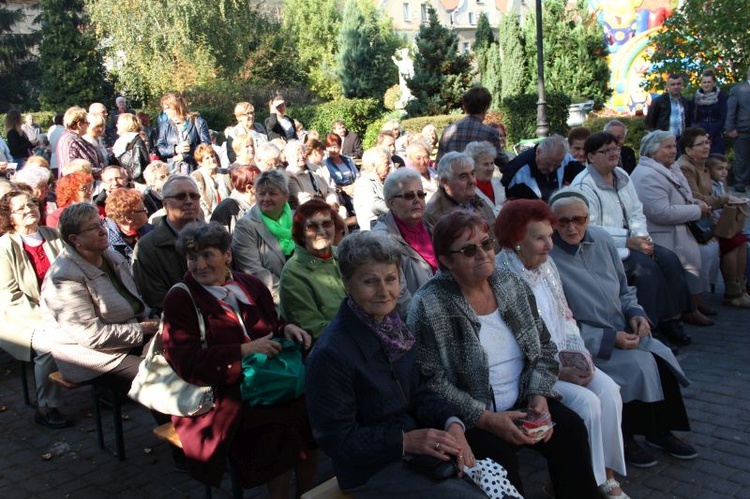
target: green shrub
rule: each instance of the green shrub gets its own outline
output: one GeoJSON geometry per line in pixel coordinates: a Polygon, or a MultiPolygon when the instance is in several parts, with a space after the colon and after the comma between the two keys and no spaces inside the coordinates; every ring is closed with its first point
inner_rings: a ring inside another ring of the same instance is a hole
{"type": "Polygon", "coordinates": [[[391,110],[395,110],[395,107],[401,97],[401,93],[400,86],[396,84],[387,89],[384,95],[384,105],[387,109],[391,110]]]}
{"type": "Polygon", "coordinates": [[[387,112],[368,124],[364,136],[362,136],[363,147],[365,150],[375,146],[377,141],[377,137],[383,126],[389,120],[395,119],[400,121],[403,115],[403,111],[395,110],[387,112]]]}
{"type": "Polygon", "coordinates": [[[461,114],[442,114],[444,115],[424,116],[406,119],[402,121],[402,127],[407,132],[419,133],[427,124],[432,124],[438,129],[438,138],[441,134],[443,129],[449,125],[461,119],[464,116],[461,114]]]}
{"type": "Polygon", "coordinates": [[[336,100],[315,105],[296,107],[290,110],[289,114],[303,123],[308,130],[316,130],[323,136],[331,131],[333,122],[337,120],[343,120],[348,129],[361,135],[367,130],[368,125],[380,117],[384,110],[381,104],[375,99],[342,99],[336,100]]]}
{"type": "MultiPolygon", "coordinates": [[[[530,139],[536,137],[537,102],[538,98],[537,94],[525,94],[506,98],[500,103],[499,110],[504,117],[503,123],[506,128],[509,145],[524,139],[530,139]]],[[[571,103],[570,97],[560,92],[549,92],[546,96],[546,108],[550,134],[555,133],[566,136],[568,131],[567,121],[569,114],[568,108],[571,103]]]]}
{"type": "Polygon", "coordinates": [[[588,128],[593,132],[597,132],[602,131],[605,124],[613,119],[617,119],[626,125],[628,131],[626,136],[625,145],[634,149],[637,159],[642,137],[648,133],[645,129],[645,117],[629,117],[595,116],[590,113],[583,125],[588,128]]]}

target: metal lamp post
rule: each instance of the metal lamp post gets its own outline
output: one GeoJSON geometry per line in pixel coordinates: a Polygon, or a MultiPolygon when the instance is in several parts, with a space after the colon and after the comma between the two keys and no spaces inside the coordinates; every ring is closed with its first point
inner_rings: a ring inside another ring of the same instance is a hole
{"type": "Polygon", "coordinates": [[[536,31],[537,53],[537,67],[538,89],[537,114],[536,132],[538,137],[547,137],[549,130],[549,124],[547,120],[544,79],[543,39],[542,14],[542,0],[535,0],[536,18],[536,31]]]}

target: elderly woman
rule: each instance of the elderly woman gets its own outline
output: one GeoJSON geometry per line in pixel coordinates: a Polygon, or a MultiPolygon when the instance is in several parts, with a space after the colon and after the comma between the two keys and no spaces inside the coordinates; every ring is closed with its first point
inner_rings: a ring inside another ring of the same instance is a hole
{"type": "MultiPolygon", "coordinates": [[[[520,277],[531,287],[541,316],[558,350],[579,352],[590,358],[577,326],[569,310],[555,264],[548,257],[552,244],[553,227],[557,221],[547,204],[540,200],[527,200],[521,199],[508,202],[498,217],[494,231],[503,249],[496,257],[496,266],[512,271],[520,277]]],[[[561,363],[558,379],[553,388],[562,395],[561,402],[582,417],[588,431],[593,471],[603,497],[627,499],[614,477],[614,471],[626,475],[621,427],[622,402],[619,392],[619,387],[609,376],[599,369],[589,370],[565,363],[558,358],[561,363]]]]}
{"type": "Polygon", "coordinates": [[[635,285],[639,303],[664,337],[677,344],[689,344],[692,340],[685,332],[680,319],[695,325],[712,325],[712,321],[695,308],[686,281],[685,272],[679,259],[673,251],[653,243],[647,229],[647,221],[633,183],[625,171],[617,167],[620,155],[620,148],[615,136],[606,132],[598,132],[589,136],[584,145],[587,167],[573,181],[572,185],[586,196],[589,202],[589,224],[603,227],[613,238],[618,248],[629,284],[635,285]]]}
{"type": "Polygon", "coordinates": [[[407,147],[406,151],[406,155],[411,167],[415,169],[420,173],[422,184],[422,188],[427,194],[427,202],[437,191],[439,186],[438,175],[434,168],[431,166],[430,155],[430,151],[426,145],[422,142],[414,142],[407,147]]]}
{"type": "Polygon", "coordinates": [[[56,197],[50,194],[50,185],[52,181],[52,174],[49,168],[38,166],[32,162],[36,158],[46,161],[42,158],[35,156],[31,156],[27,162],[26,166],[14,175],[13,182],[17,185],[23,185],[27,186],[32,190],[33,196],[39,203],[40,217],[40,225],[46,225],[46,218],[48,214],[57,209],[57,205],[55,201],[56,197]]]}
{"type": "Polygon", "coordinates": [[[292,235],[297,246],[293,255],[284,266],[280,279],[280,315],[286,321],[298,325],[310,333],[315,339],[319,338],[323,330],[334,317],[345,295],[341,274],[338,267],[337,250],[334,245],[335,229],[337,213],[323,200],[314,199],[299,206],[294,215],[292,235]]]}
{"type": "Polygon", "coordinates": [[[464,152],[473,158],[476,168],[476,193],[482,199],[492,208],[496,216],[499,213],[506,199],[505,194],[505,189],[500,181],[501,175],[495,164],[495,159],[497,156],[497,149],[489,142],[485,141],[468,143],[464,152]]]}
{"type": "Polygon", "coordinates": [[[65,175],[66,167],[72,162],[79,159],[86,160],[90,165],[101,168],[96,150],[90,143],[82,138],[88,128],[87,113],[82,107],[74,106],[66,110],[63,121],[65,129],[57,144],[56,153],[58,164],[58,174],[61,176],[65,175]]]}
{"type": "Polygon", "coordinates": [[[219,158],[211,144],[199,144],[195,151],[194,158],[198,166],[198,168],[190,174],[198,186],[201,195],[200,204],[205,219],[210,219],[212,213],[220,201],[219,190],[217,182],[217,174],[219,166],[219,158]]]}
{"type": "Polygon", "coordinates": [[[346,207],[348,216],[354,215],[354,208],[352,203],[353,189],[353,185],[359,175],[359,171],[351,158],[340,154],[342,141],[339,135],[335,134],[327,134],[325,140],[325,144],[327,155],[323,163],[327,169],[339,195],[340,204],[346,207]]]}
{"type": "Polygon", "coordinates": [[[169,164],[171,173],[177,171],[188,175],[197,165],[194,159],[194,153],[199,144],[211,144],[208,126],[207,122],[200,116],[195,116],[191,114],[183,97],[174,93],[165,93],[160,100],[161,107],[168,119],[159,122],[158,135],[155,146],[160,156],[169,164]]]}
{"type": "Polygon", "coordinates": [[[716,72],[712,69],[707,69],[702,74],[700,80],[700,86],[696,91],[693,103],[695,115],[692,121],[693,125],[706,131],[710,138],[710,154],[726,154],[726,142],[724,136],[724,129],[727,112],[727,96],[721,92],[716,80],[716,72]]]}
{"type": "Polygon", "coordinates": [[[109,154],[103,141],[103,137],[105,133],[106,121],[102,115],[89,113],[87,115],[88,126],[82,138],[90,144],[96,152],[97,157],[97,161],[93,163],[94,168],[102,169],[109,165],[109,154]]]}
{"type": "Polygon", "coordinates": [[[58,209],[48,214],[46,218],[46,225],[50,227],[57,227],[59,219],[64,209],[68,206],[75,203],[92,203],[93,198],[94,180],[92,174],[81,172],[74,172],[61,178],[57,183],[56,192],[58,209]]]}
{"type": "Polygon", "coordinates": [[[254,184],[261,172],[255,165],[241,165],[230,168],[230,177],[233,188],[229,197],[221,201],[216,207],[211,216],[211,221],[215,221],[219,223],[231,234],[233,234],[237,222],[248,213],[256,201],[254,184]]]}
{"type": "Polygon", "coordinates": [[[283,266],[295,250],[295,242],[292,236],[293,213],[288,203],[289,189],[286,174],[278,170],[270,170],[260,174],[255,183],[255,194],[257,202],[244,217],[237,222],[233,236],[232,248],[234,255],[236,268],[241,271],[253,275],[269,288],[275,303],[279,304],[279,280],[283,266]]]}
{"type": "Polygon", "coordinates": [[[324,149],[319,141],[314,141],[321,146],[315,153],[317,164],[317,169],[313,173],[307,152],[308,146],[296,141],[291,141],[285,149],[285,154],[288,164],[286,171],[289,175],[290,194],[297,199],[298,204],[303,204],[312,199],[322,199],[331,201],[334,205],[338,205],[338,198],[329,186],[330,177],[325,166],[321,170],[320,165],[324,156],[324,149]],[[326,177],[321,174],[325,171],[326,177]]]}
{"type": "Polygon", "coordinates": [[[360,230],[368,231],[380,216],[388,210],[383,195],[383,184],[391,169],[390,155],[386,148],[376,148],[366,150],[362,157],[362,165],[360,175],[354,183],[353,198],[353,204],[360,230]]]}
{"type": "Polygon", "coordinates": [[[564,189],[551,196],[550,204],[558,223],[553,239],[554,247],[551,252],[560,274],[569,306],[580,327],[581,333],[597,367],[609,375],[620,386],[623,403],[623,432],[625,439],[625,458],[633,466],[647,468],[657,464],[654,455],[638,444],[632,437],[637,434],[646,436],[646,442],[680,459],[694,459],[697,455],[695,449],[672,434],[672,430],[688,431],[690,426],[678,384],[689,385],[688,381],[674,356],[666,346],[651,336],[647,317],[637,301],[634,290],[629,287],[616,249],[612,240],[603,229],[588,226],[588,201],[584,195],[573,189],[564,189]]]}
{"type": "Polygon", "coordinates": [[[701,278],[701,256],[699,246],[686,224],[710,213],[711,209],[705,202],[693,198],[687,179],[676,164],[677,147],[675,137],[668,132],[657,130],[646,134],[642,139],[639,153],[640,160],[631,177],[646,218],[648,231],[654,243],[664,247],[676,253],[686,271],[687,284],[695,304],[702,313],[711,315],[712,310],[702,305],[700,295],[707,287],[701,278]]]}
{"type": "Polygon", "coordinates": [[[142,127],[139,121],[135,115],[128,113],[123,113],[118,116],[116,124],[116,129],[118,137],[113,146],[112,153],[122,167],[126,169],[131,180],[141,183],[143,183],[143,172],[150,162],[147,144],[141,136],[142,127]]]}
{"type": "Polygon", "coordinates": [[[441,270],[413,295],[407,322],[417,339],[417,362],[429,388],[440,397],[458,408],[458,415],[468,428],[466,436],[477,458],[490,457],[506,468],[510,482],[523,494],[523,489],[516,453],[518,446],[529,446],[543,454],[547,460],[555,496],[569,498],[592,498],[599,497],[591,465],[590,450],[585,426],[579,417],[559,401],[560,396],[554,389],[558,373],[557,350],[548,330],[539,317],[531,290],[513,272],[495,267],[494,240],[487,222],[478,214],[459,209],[451,212],[440,219],[434,228],[433,243],[441,270]],[[538,441],[516,425],[516,421],[533,412],[550,415],[556,426],[548,429],[538,441]]]}
{"type": "Polygon", "coordinates": [[[233,163],[240,160],[238,157],[240,153],[234,145],[236,140],[243,135],[249,137],[253,146],[263,144],[268,140],[265,129],[263,125],[254,121],[255,115],[255,110],[253,105],[248,102],[238,102],[234,109],[234,115],[237,121],[237,125],[230,128],[227,134],[227,152],[229,161],[233,163]]]}
{"type": "Polygon", "coordinates": [[[432,244],[432,226],[422,219],[427,195],[423,188],[421,175],[413,169],[399,169],[390,174],[386,179],[383,189],[384,199],[389,210],[375,225],[372,230],[379,233],[387,233],[401,247],[401,270],[405,279],[406,289],[402,291],[411,296],[434,275],[438,267],[438,262],[432,244]]]}
{"type": "Polygon", "coordinates": [[[77,203],[67,207],[60,218],[59,231],[66,246],[53,263],[44,280],[41,293],[42,313],[46,328],[44,334],[62,375],[76,384],[94,380],[128,390],[141,362],[140,351],[147,339],[157,332],[158,320],[146,320],[147,310],[137,289],[126,259],[110,247],[108,233],[96,207],[88,203],[77,203]]]}
{"type": "Polygon", "coordinates": [[[169,176],[169,167],[166,163],[159,161],[153,161],[144,169],[143,176],[147,186],[143,193],[144,195],[144,204],[148,212],[149,217],[163,208],[163,199],[161,193],[162,186],[169,176]]]}
{"type": "MultiPolygon", "coordinates": [[[[745,272],[747,263],[746,236],[741,231],[732,238],[717,238],[700,246],[702,261],[702,277],[705,284],[711,281],[708,270],[712,268],[714,262],[718,259],[725,287],[723,303],[732,307],[750,308],[750,297],[745,292],[745,272]]],[[[746,200],[727,195],[712,195],[712,180],[706,162],[710,154],[711,139],[708,133],[700,128],[692,127],[684,130],[680,138],[680,144],[684,152],[677,163],[686,179],[694,199],[704,202],[713,210],[720,210],[728,204],[744,204],[746,200]]]]}
{"type": "Polygon", "coordinates": [[[255,140],[252,135],[239,135],[232,140],[231,147],[234,153],[234,160],[231,167],[242,165],[255,165],[255,140]]]}
{"type": "Polygon", "coordinates": [[[260,146],[256,151],[255,158],[254,156],[255,163],[261,171],[265,171],[272,170],[281,166],[281,151],[277,146],[272,143],[267,143],[260,146]]]}
{"type": "Polygon", "coordinates": [[[388,238],[368,231],[346,236],[339,249],[339,263],[347,296],[307,360],[307,400],[311,423],[318,442],[331,458],[340,488],[351,491],[357,498],[401,497],[464,498],[483,497],[483,493],[472,485],[457,478],[433,481],[403,465],[401,459],[404,454],[423,454],[446,461],[451,457],[457,458],[459,465],[474,466],[473,453],[464,436],[464,428],[452,406],[425,390],[415,367],[415,337],[403,323],[396,311],[399,288],[400,248],[388,238]]]}
{"type": "Polygon", "coordinates": [[[3,305],[0,314],[0,347],[15,358],[27,362],[33,359],[37,401],[37,410],[34,416],[35,423],[52,428],[66,428],[69,423],[57,408],[63,404],[59,387],[49,382],[48,375],[57,370],[52,354],[38,345],[39,335],[44,328],[40,308],[40,290],[41,284],[52,263],[65,246],[56,230],[40,225],[40,213],[38,201],[26,192],[14,189],[0,197],[0,254],[0,301],[3,305]]]}
{"type": "Polygon", "coordinates": [[[107,218],[105,219],[110,245],[131,264],[135,246],[140,238],[152,230],[154,226],[148,223],[148,214],[143,202],[143,195],[136,189],[120,188],[112,191],[107,198],[105,208],[107,218]]]}
{"type": "Polygon", "coordinates": [[[217,223],[196,222],[188,225],[181,231],[176,244],[177,251],[187,260],[188,272],[183,280],[188,289],[172,288],[164,299],[164,327],[162,339],[165,355],[180,377],[193,384],[214,386],[215,407],[205,414],[195,417],[171,417],[183,446],[189,474],[198,480],[216,486],[220,484],[228,459],[243,489],[267,483],[273,499],[289,498],[289,470],[297,466],[297,496],[313,486],[317,461],[317,454],[305,411],[304,398],[282,406],[252,406],[241,400],[240,385],[243,379],[242,359],[253,352],[276,356],[282,347],[273,337],[287,337],[310,347],[310,336],[298,327],[279,320],[269,291],[259,280],[250,275],[231,271],[231,236],[217,223]],[[199,319],[194,311],[196,307],[205,322],[205,346],[201,341],[199,319]]]}

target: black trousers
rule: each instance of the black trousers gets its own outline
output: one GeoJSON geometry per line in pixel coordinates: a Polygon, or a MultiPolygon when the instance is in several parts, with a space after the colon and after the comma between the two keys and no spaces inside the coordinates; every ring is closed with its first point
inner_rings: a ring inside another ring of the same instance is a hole
{"type": "Polygon", "coordinates": [[[678,257],[673,251],[658,245],[654,245],[654,254],[653,258],[640,251],[631,250],[628,258],[622,261],[629,284],[636,287],[636,291],[639,304],[643,307],[650,320],[655,324],[678,317],[684,312],[692,311],[693,306],[685,275],[685,271],[678,257]]]}
{"type": "MultiPolygon", "coordinates": [[[[556,400],[548,399],[549,412],[555,425],[552,438],[546,443],[542,442],[530,447],[539,452],[546,458],[556,497],[560,499],[600,498],[591,466],[590,448],[587,431],[583,422],[577,414],[556,400]]],[[[521,494],[525,496],[517,458],[518,447],[493,434],[477,428],[472,428],[466,432],[466,438],[477,459],[490,458],[502,465],[507,471],[509,480],[521,494]]]]}

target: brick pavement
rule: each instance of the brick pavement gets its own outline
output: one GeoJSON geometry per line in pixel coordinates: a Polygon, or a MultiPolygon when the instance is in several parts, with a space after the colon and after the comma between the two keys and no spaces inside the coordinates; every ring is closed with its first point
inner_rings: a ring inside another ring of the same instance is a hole
{"type": "MultiPolygon", "coordinates": [[[[155,425],[148,411],[130,402],[124,409],[128,417],[124,424],[127,460],[121,463],[112,454],[98,449],[93,419],[90,414],[90,396],[87,388],[65,392],[65,412],[76,420],[75,427],[56,431],[36,426],[32,421],[33,409],[23,405],[18,363],[0,351],[0,498],[182,498],[203,497],[203,486],[174,471],[167,444],[156,441],[150,432],[155,425]],[[46,461],[40,456],[52,453],[52,458],[46,461]]],[[[720,307],[720,292],[705,297],[706,303],[720,309],[717,325],[705,328],[688,327],[695,343],[680,351],[679,360],[693,384],[683,392],[694,431],[687,436],[701,454],[695,461],[683,462],[666,455],[659,455],[659,465],[649,470],[630,469],[627,477],[621,479],[624,488],[634,499],[667,498],[750,498],[750,397],[747,388],[750,383],[750,338],[748,331],[750,312],[720,307]]],[[[543,459],[531,451],[525,450],[520,454],[528,499],[543,499],[541,487],[547,476],[543,459]]],[[[104,412],[105,440],[112,443],[111,413],[104,412]]],[[[231,498],[228,478],[214,494],[216,498],[231,498]]],[[[266,498],[264,491],[255,489],[244,494],[246,498],[266,498]]]]}

